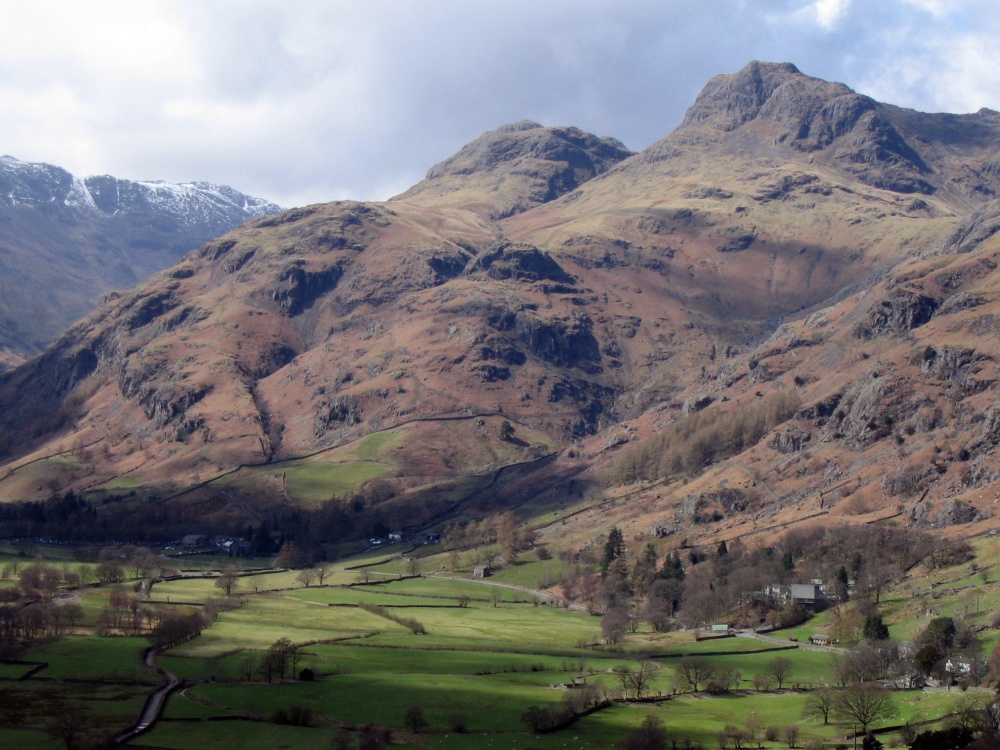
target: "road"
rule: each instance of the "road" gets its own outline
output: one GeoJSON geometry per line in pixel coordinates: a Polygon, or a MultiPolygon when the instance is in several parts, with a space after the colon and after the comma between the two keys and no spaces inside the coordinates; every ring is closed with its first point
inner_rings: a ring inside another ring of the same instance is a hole
{"type": "MultiPolygon", "coordinates": [[[[545,600],[560,606],[565,606],[564,600],[546,592],[516,585],[481,579],[471,579],[464,577],[448,576],[437,574],[429,574],[425,577],[458,581],[513,590],[545,600]]],[[[570,603],[566,608],[573,611],[588,611],[585,606],[573,603],[570,603]]]]}
{"type": "Polygon", "coordinates": [[[150,647],[144,654],[143,663],[157,671],[163,679],[163,683],[149,696],[137,723],[130,729],[117,736],[114,742],[115,746],[120,746],[127,743],[150,728],[160,717],[168,695],[179,686],[180,681],[177,676],[156,664],[155,659],[157,652],[156,647],[150,647]]]}
{"type": "Polygon", "coordinates": [[[755,639],[781,646],[795,646],[803,650],[829,653],[834,654],[841,654],[845,653],[845,649],[826,646],[822,646],[806,642],[791,641],[786,638],[782,638],[760,634],[753,631],[737,631],[737,637],[755,638],[755,639]]]}

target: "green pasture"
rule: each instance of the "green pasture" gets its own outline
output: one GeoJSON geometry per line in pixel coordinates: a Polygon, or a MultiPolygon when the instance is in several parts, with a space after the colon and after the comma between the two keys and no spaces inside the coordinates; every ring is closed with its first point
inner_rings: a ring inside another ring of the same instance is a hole
{"type": "Polygon", "coordinates": [[[21,658],[25,660],[49,662],[49,666],[38,674],[38,678],[61,679],[67,678],[135,682],[146,684],[159,683],[159,677],[154,671],[141,664],[142,653],[149,644],[146,639],[137,637],[115,637],[75,636],[42,643],[37,643],[25,650],[21,658]]]}
{"type": "Polygon", "coordinates": [[[371,461],[357,461],[352,463],[327,465],[315,463],[307,464],[285,464],[284,469],[286,477],[286,490],[290,496],[301,502],[314,503],[349,494],[366,482],[391,472],[393,468],[388,465],[371,461]]]}
{"type": "Polygon", "coordinates": [[[545,561],[533,560],[534,554],[530,552],[522,552],[519,556],[523,559],[511,566],[504,567],[494,571],[492,578],[499,582],[521,586],[528,588],[538,588],[539,582],[546,576],[556,579],[566,571],[567,567],[563,561],[556,558],[551,558],[545,561]]]}
{"type": "MultiPolygon", "coordinates": [[[[289,495],[300,501],[311,503],[321,502],[330,498],[347,495],[360,487],[366,482],[392,472],[395,468],[389,451],[399,444],[406,433],[403,429],[369,435],[352,445],[306,458],[271,464],[266,467],[266,473],[271,474],[280,471],[285,473],[285,487],[289,495]]],[[[245,468],[240,473],[260,473],[262,469],[245,468]]]]}
{"type": "Polygon", "coordinates": [[[503,602],[532,602],[537,598],[527,593],[499,586],[493,586],[486,582],[477,582],[455,578],[435,576],[431,577],[411,578],[392,582],[372,587],[359,586],[355,589],[370,589],[402,594],[441,597],[449,597],[457,600],[461,597],[467,596],[474,600],[487,600],[492,601],[494,594],[503,602]]]}
{"type": "Polygon", "coordinates": [[[204,578],[189,578],[159,582],[153,585],[148,598],[149,603],[204,603],[207,599],[223,597],[223,592],[216,584],[216,578],[204,578]]]}
{"type": "Polygon", "coordinates": [[[200,748],[221,748],[227,750],[236,747],[246,750],[273,750],[277,748],[294,748],[298,750],[329,750],[334,732],[329,729],[307,728],[278,725],[249,720],[216,722],[208,721],[191,722],[185,721],[171,721],[161,722],[150,732],[142,736],[141,743],[151,747],[189,750],[194,746],[200,748]],[[197,738],[196,745],[192,745],[193,738],[197,738]]]}
{"type": "Polygon", "coordinates": [[[458,607],[458,600],[454,598],[438,598],[413,594],[393,593],[388,586],[347,587],[313,587],[286,592],[286,596],[302,601],[328,605],[333,604],[356,605],[362,602],[387,606],[395,605],[404,608],[414,608],[422,606],[433,607],[458,607]]]}
{"type": "MultiPolygon", "coordinates": [[[[792,664],[784,683],[785,689],[797,684],[817,685],[828,684],[832,678],[833,656],[829,653],[796,649],[773,652],[718,655],[707,655],[699,657],[714,665],[733,667],[740,670],[743,680],[740,687],[744,689],[753,689],[753,679],[756,675],[766,672],[769,664],[777,658],[787,658],[792,664]]],[[[660,663],[674,672],[678,659],[662,659],[660,663]]]]}
{"type": "Polygon", "coordinates": [[[430,681],[425,674],[376,673],[334,675],[312,683],[283,683],[262,687],[233,684],[202,684],[188,692],[217,704],[248,713],[252,708],[267,716],[279,708],[295,705],[306,706],[330,718],[358,724],[372,723],[401,730],[407,708],[417,705],[422,707],[432,729],[446,730],[448,716],[457,712],[467,714],[471,730],[499,732],[521,729],[520,716],[530,705],[561,701],[563,692],[544,685],[527,684],[517,679],[506,679],[506,675],[481,676],[438,674],[430,681]]]}
{"type": "Polygon", "coordinates": [[[369,645],[367,640],[348,644],[318,644],[301,649],[302,654],[351,673],[364,674],[378,672],[393,673],[473,675],[482,672],[511,674],[526,673],[537,668],[548,673],[559,672],[565,675],[557,681],[569,681],[567,676],[593,671],[603,671],[626,660],[616,658],[551,656],[545,653],[519,653],[421,648],[418,640],[411,649],[389,648],[369,645]]]}
{"type": "Polygon", "coordinates": [[[400,610],[403,617],[415,616],[426,628],[429,634],[466,643],[523,645],[532,644],[545,647],[570,647],[582,641],[592,641],[600,636],[600,619],[583,614],[567,612],[548,607],[533,607],[526,605],[502,605],[498,607],[479,604],[468,608],[430,609],[419,610],[419,614],[410,614],[411,610],[400,610]]]}
{"type": "Polygon", "coordinates": [[[17,729],[0,727],[0,748],[17,748],[21,750],[61,750],[66,747],[63,742],[43,732],[30,729],[17,729]]]}
{"type": "Polygon", "coordinates": [[[264,594],[248,598],[243,606],[220,614],[216,622],[199,637],[171,650],[171,654],[183,656],[212,656],[242,648],[265,649],[281,638],[287,638],[294,643],[301,643],[349,637],[356,637],[375,631],[410,633],[408,629],[389,620],[353,607],[329,607],[310,603],[278,594],[264,594]]]}
{"type": "MultiPolygon", "coordinates": [[[[42,728],[59,712],[69,707],[78,708],[101,728],[116,732],[132,726],[141,712],[150,688],[146,686],[137,686],[91,683],[42,682],[34,679],[16,684],[16,700],[22,704],[18,724],[23,727],[42,728]]],[[[9,707],[5,705],[0,708],[0,714],[5,714],[9,707]]],[[[0,745],[0,747],[21,747],[15,746],[0,745]]]]}
{"type": "Polygon", "coordinates": [[[166,720],[189,719],[207,719],[211,717],[230,716],[238,716],[241,715],[219,706],[206,704],[189,696],[186,690],[171,695],[168,700],[163,715],[166,720]]]}
{"type": "Polygon", "coordinates": [[[16,680],[31,670],[36,668],[37,665],[31,664],[13,664],[0,662],[0,677],[4,680],[16,680]]]}

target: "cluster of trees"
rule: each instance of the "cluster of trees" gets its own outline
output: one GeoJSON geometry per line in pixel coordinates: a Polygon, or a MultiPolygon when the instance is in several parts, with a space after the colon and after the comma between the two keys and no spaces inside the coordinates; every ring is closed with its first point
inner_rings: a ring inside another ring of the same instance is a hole
{"type": "Polygon", "coordinates": [[[61,604],[51,601],[38,601],[26,605],[12,604],[0,605],[0,658],[10,658],[18,652],[22,644],[36,639],[59,636],[69,629],[73,629],[83,618],[83,610],[81,606],[73,602],[61,604]]]}
{"type": "Polygon", "coordinates": [[[895,715],[895,706],[892,700],[890,691],[876,683],[855,682],[840,688],[818,688],[810,693],[804,707],[804,712],[806,716],[822,720],[827,725],[831,719],[856,725],[865,734],[874,723],[891,718],[895,715]]]}
{"type": "Polygon", "coordinates": [[[252,681],[258,678],[269,683],[298,675],[298,666],[299,654],[296,646],[288,638],[281,638],[276,641],[262,655],[247,650],[239,662],[238,667],[243,678],[248,681],[252,681]]]}
{"type": "Polygon", "coordinates": [[[537,539],[533,530],[526,526],[521,526],[519,519],[513,512],[508,511],[490,516],[478,521],[472,520],[466,522],[454,521],[446,527],[442,536],[442,543],[449,551],[450,564],[454,571],[460,567],[460,558],[461,550],[471,548],[478,557],[476,563],[483,563],[493,566],[499,561],[506,565],[511,565],[516,561],[520,552],[532,547],[537,539]]]}
{"type": "Polygon", "coordinates": [[[676,673],[676,685],[679,690],[688,690],[696,692],[704,690],[717,694],[727,693],[737,688],[742,680],[742,674],[739,669],[728,665],[720,665],[711,663],[700,657],[684,657],[678,663],[676,673]]]}
{"type": "Polygon", "coordinates": [[[607,698],[600,693],[596,688],[588,685],[567,691],[562,702],[548,706],[532,705],[521,714],[521,722],[531,731],[535,733],[550,731],[566,726],[576,718],[607,702],[607,698]]]}
{"type": "Polygon", "coordinates": [[[722,543],[712,550],[683,548],[660,555],[654,542],[630,548],[619,529],[612,527],[603,545],[563,553],[569,571],[560,579],[549,578],[538,583],[544,587],[559,585],[566,600],[585,603],[593,613],[605,613],[604,638],[614,644],[644,621],[659,632],[680,623],[690,628],[724,619],[746,627],[766,623],[784,628],[804,621],[809,613],[802,605],[778,598],[774,585],[817,578],[829,582],[833,604],[854,600],[858,606],[839,609],[834,613],[835,635],[846,644],[887,632],[877,616],[877,605],[886,586],[935,548],[929,535],[910,530],[872,525],[806,529],[790,532],[772,547],[749,550],[738,542],[722,543]]]}
{"type": "MultiPolygon", "coordinates": [[[[72,542],[99,543],[110,540],[132,540],[138,543],[167,543],[192,533],[241,537],[247,540],[246,555],[263,556],[274,554],[286,540],[295,540],[303,556],[303,564],[331,558],[336,543],[361,537],[382,536],[391,528],[403,528],[424,523],[431,512],[423,503],[390,503],[401,492],[398,483],[388,479],[375,479],[345,497],[333,497],[314,507],[305,508],[292,505],[275,505],[268,496],[254,497],[250,489],[243,500],[255,508],[254,518],[264,519],[247,526],[247,518],[199,512],[200,519],[193,521],[189,507],[182,502],[165,503],[129,502],[140,499],[138,491],[129,491],[110,502],[105,498],[93,498],[69,491],[63,494],[54,494],[46,500],[0,504],[0,527],[5,537],[36,538],[72,542]]],[[[229,498],[221,494],[203,498],[203,507],[210,507],[216,502],[219,509],[231,504],[229,498]]]]}
{"type": "Polygon", "coordinates": [[[618,484],[626,484],[641,480],[658,480],[681,474],[698,472],[711,463],[739,453],[756,444],[771,430],[791,418],[801,406],[801,400],[794,391],[780,391],[740,409],[713,408],[692,413],[667,426],[653,437],[625,449],[615,468],[614,479],[618,484]]]}

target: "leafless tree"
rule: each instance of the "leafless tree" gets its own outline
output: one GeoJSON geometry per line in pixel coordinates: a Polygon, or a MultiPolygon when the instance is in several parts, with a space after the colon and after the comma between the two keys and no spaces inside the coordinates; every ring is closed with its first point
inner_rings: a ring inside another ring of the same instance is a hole
{"type": "Polygon", "coordinates": [[[621,684],[626,698],[631,694],[637,700],[641,700],[658,668],[654,662],[648,661],[642,661],[638,668],[631,668],[625,665],[617,666],[614,671],[621,684]]]}
{"type": "Polygon", "coordinates": [[[799,735],[799,727],[793,724],[786,727],[784,733],[784,739],[788,748],[795,748],[799,735]]]}
{"type": "Polygon", "coordinates": [[[225,569],[222,573],[215,581],[215,586],[223,591],[226,596],[231,596],[239,586],[239,578],[233,569],[225,569]]]}
{"type": "Polygon", "coordinates": [[[694,692],[698,692],[707,681],[711,675],[713,670],[711,664],[702,658],[694,656],[680,658],[677,664],[677,675],[683,685],[687,687],[694,692]]]}
{"type": "Polygon", "coordinates": [[[811,691],[806,699],[803,709],[803,715],[815,718],[821,718],[824,724],[828,724],[833,711],[837,696],[837,693],[833,689],[824,687],[811,691]]]}
{"type": "Polygon", "coordinates": [[[890,718],[895,714],[895,709],[888,691],[880,686],[868,684],[857,684],[848,687],[840,691],[835,700],[833,714],[843,720],[855,723],[860,726],[862,733],[866,734],[871,724],[878,721],[890,718]]]}
{"type": "Polygon", "coordinates": [[[326,580],[329,576],[331,572],[331,566],[327,563],[321,563],[314,567],[316,575],[318,586],[324,586],[326,580]]]}
{"type": "Polygon", "coordinates": [[[313,569],[304,569],[297,575],[296,580],[305,587],[309,587],[317,577],[316,571],[313,569]]]}
{"type": "Polygon", "coordinates": [[[784,682],[788,677],[791,671],[793,665],[791,660],[785,657],[777,657],[769,662],[766,666],[766,672],[774,679],[777,684],[777,688],[781,690],[784,682]]]}
{"type": "Polygon", "coordinates": [[[614,645],[621,641],[625,634],[627,622],[627,615],[624,609],[617,607],[611,607],[603,614],[601,622],[602,634],[606,643],[614,645]]]}
{"type": "Polygon", "coordinates": [[[240,673],[247,682],[252,681],[258,670],[258,658],[254,653],[247,651],[242,656],[238,664],[238,668],[240,673]]]}

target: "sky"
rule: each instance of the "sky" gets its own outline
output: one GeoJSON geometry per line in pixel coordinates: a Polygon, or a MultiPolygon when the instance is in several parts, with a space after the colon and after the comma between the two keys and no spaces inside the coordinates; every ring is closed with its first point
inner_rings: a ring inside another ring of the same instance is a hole
{"type": "Polygon", "coordinates": [[[5,5],[0,69],[0,154],[59,165],[79,176],[104,173],[127,179],[219,182],[288,207],[338,199],[382,200],[418,182],[430,167],[482,133],[524,118],[546,125],[572,125],[641,150],[670,133],[710,77],[739,70],[752,59],[793,63],[808,75],[841,82],[881,101],[925,111],[973,112],[983,107],[1000,110],[1000,66],[995,64],[1000,27],[1000,3],[991,0],[115,0],[36,0],[5,5]]]}

